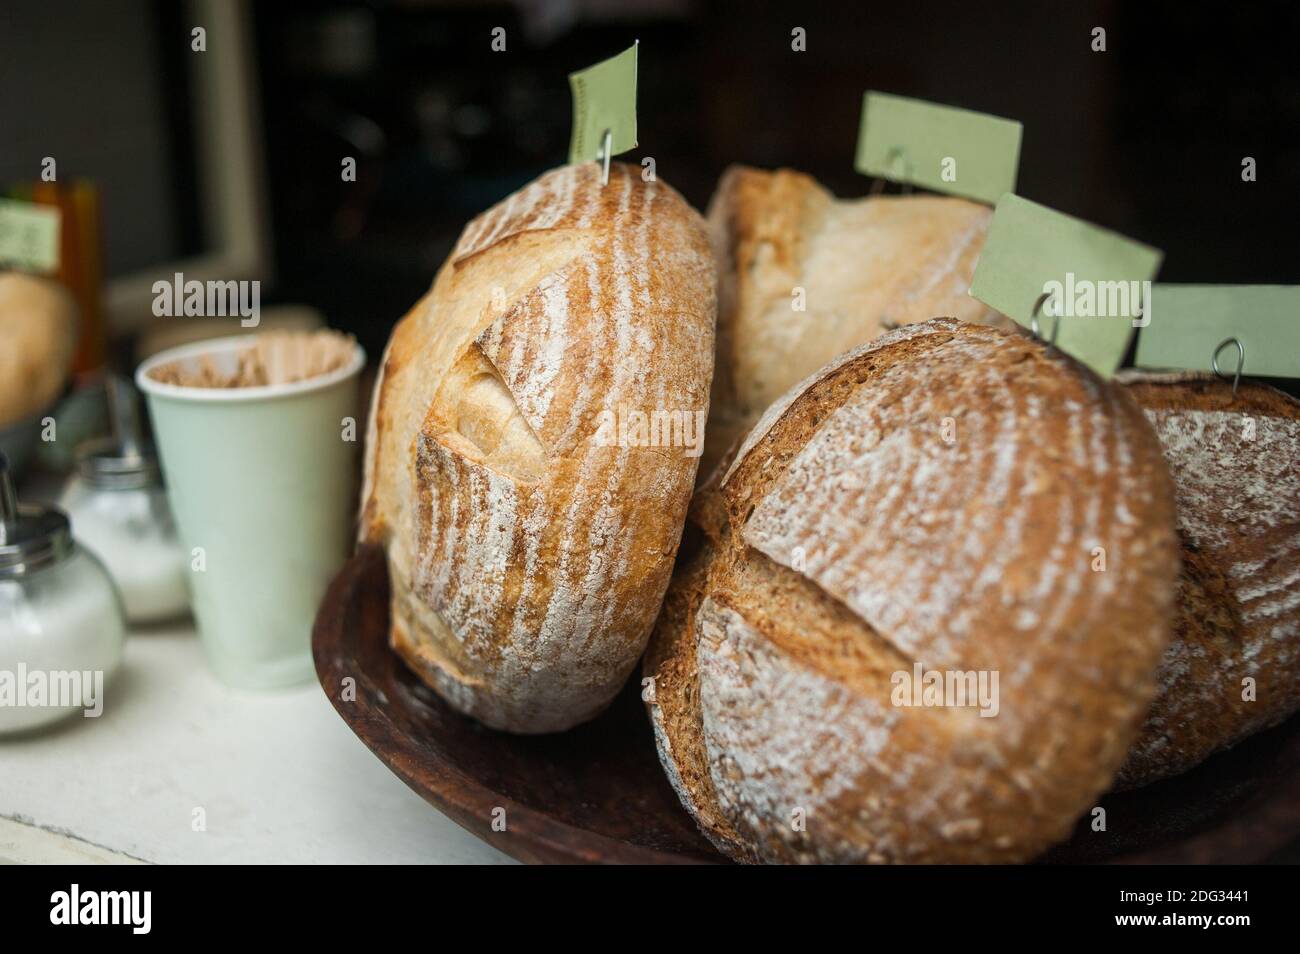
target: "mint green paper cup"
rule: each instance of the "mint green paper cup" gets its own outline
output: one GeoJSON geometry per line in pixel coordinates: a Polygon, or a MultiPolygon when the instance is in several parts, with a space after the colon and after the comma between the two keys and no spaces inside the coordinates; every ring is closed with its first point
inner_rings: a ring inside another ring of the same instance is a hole
{"type": "Polygon", "coordinates": [[[313,679],[310,639],[315,613],[330,580],[343,563],[351,547],[357,442],[357,379],[366,357],[359,345],[344,368],[293,384],[240,388],[181,387],[153,380],[148,372],[163,364],[209,358],[222,370],[234,371],[238,354],[252,339],[243,336],[196,343],[164,351],[143,363],[136,372],[136,385],[147,397],[159,455],[180,538],[191,559],[191,589],[199,636],[211,666],[221,681],[238,688],[271,689],[313,679]]]}

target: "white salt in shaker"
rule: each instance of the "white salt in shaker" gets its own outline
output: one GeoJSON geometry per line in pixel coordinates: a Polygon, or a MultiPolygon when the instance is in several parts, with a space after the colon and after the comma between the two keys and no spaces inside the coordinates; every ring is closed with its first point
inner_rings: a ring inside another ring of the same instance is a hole
{"type": "Polygon", "coordinates": [[[0,454],[0,733],[19,731],[49,723],[81,710],[93,715],[102,712],[104,687],[121,662],[125,625],[119,600],[109,576],[98,560],[74,542],[66,515],[54,508],[17,504],[5,455],[0,454]]]}
{"type": "Polygon", "coordinates": [[[104,562],[120,592],[128,620],[134,623],[171,619],[188,611],[190,604],[188,565],[178,537],[155,455],[140,439],[138,399],[128,384],[110,378],[109,393],[115,437],[82,444],[77,450],[77,472],[65,489],[59,504],[68,513],[76,539],[104,562]]]}

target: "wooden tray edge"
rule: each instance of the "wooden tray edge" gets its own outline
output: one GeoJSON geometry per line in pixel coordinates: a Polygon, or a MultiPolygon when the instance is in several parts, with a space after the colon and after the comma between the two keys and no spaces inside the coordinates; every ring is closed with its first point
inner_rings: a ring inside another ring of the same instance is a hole
{"type": "Polygon", "coordinates": [[[568,824],[499,795],[452,766],[439,765],[436,771],[423,774],[407,759],[394,754],[384,742],[403,733],[383,715],[382,705],[374,706],[375,717],[361,717],[327,687],[340,685],[345,676],[357,679],[357,692],[378,696],[378,688],[362,674],[343,671],[341,654],[336,651],[341,639],[340,629],[360,575],[358,571],[364,560],[376,558],[379,548],[362,544],[330,584],[313,625],[312,654],[319,683],[337,713],[367,748],[413,791],[468,832],[514,858],[527,863],[684,865],[709,864],[704,860],[631,844],[568,824]],[[482,817],[475,805],[499,803],[506,811],[509,827],[504,831],[492,831],[490,821],[482,817]]]}

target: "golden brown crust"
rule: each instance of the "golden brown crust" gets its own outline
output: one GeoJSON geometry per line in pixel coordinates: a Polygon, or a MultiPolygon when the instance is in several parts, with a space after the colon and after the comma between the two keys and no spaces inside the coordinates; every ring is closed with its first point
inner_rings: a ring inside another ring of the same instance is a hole
{"type": "Polygon", "coordinates": [[[1122,378],[1160,435],[1176,486],[1183,567],[1174,622],[1174,638],[1159,668],[1159,692],[1118,779],[1120,787],[1132,787],[1189,769],[1212,754],[1282,720],[1300,708],[1300,479],[1295,465],[1300,456],[1300,402],[1268,386],[1243,381],[1235,396],[1230,383],[1207,374],[1157,375],[1129,372],[1122,378]]]}
{"type": "Polygon", "coordinates": [[[639,170],[615,163],[604,187],[594,164],[555,169],[469,224],[427,298],[394,330],[378,385],[368,459],[363,537],[386,544],[393,583],[394,646],[451,704],[495,727],[522,732],[558,731],[601,712],[634,667],[660,604],[678,543],[697,463],[682,429],[619,430],[637,414],[694,428],[707,413],[714,311],[714,273],[702,220],[669,186],[642,180],[639,170]]]}
{"type": "Polygon", "coordinates": [[[1062,837],[1112,780],[1154,689],[1154,669],[1165,645],[1177,563],[1171,486],[1157,444],[1136,404],[1073,362],[1025,337],[940,319],[895,332],[831,365],[759,424],[715,489],[722,502],[696,501],[708,539],[702,560],[669,594],[696,609],[675,613],[657,628],[646,670],[669,688],[655,722],[694,813],[716,843],[743,861],[1025,861],[1062,837]],[[918,662],[926,672],[999,674],[998,714],[986,719],[971,707],[899,705],[894,691],[918,662]],[[699,705],[681,705],[672,689],[694,679],[699,705]],[[707,752],[708,785],[692,762],[707,752]]]}
{"type": "Polygon", "coordinates": [[[837,355],[869,341],[887,329],[944,315],[987,324],[1002,324],[1006,320],[966,294],[991,214],[988,208],[962,199],[933,196],[881,197],[839,202],[809,176],[786,169],[768,171],[733,165],[723,174],[708,211],[710,234],[719,268],[718,348],[708,442],[701,471],[707,475],[721,454],[743,435],[772,400],[837,355]]]}
{"type": "Polygon", "coordinates": [[[0,272],[0,428],[35,415],[52,404],[66,382],[77,340],[77,306],[71,294],[57,282],[18,272],[0,272]]]}
{"type": "Polygon", "coordinates": [[[797,282],[800,264],[808,252],[808,237],[817,227],[834,198],[809,176],[785,168],[770,172],[733,164],[723,173],[707,212],[709,231],[719,274],[719,313],[728,317],[719,321],[717,367],[726,373],[715,377],[714,392],[722,406],[731,408],[743,401],[732,372],[740,361],[735,348],[747,345],[733,338],[737,312],[751,312],[766,305],[752,273],[757,269],[765,269],[764,284],[789,289],[797,282]]]}

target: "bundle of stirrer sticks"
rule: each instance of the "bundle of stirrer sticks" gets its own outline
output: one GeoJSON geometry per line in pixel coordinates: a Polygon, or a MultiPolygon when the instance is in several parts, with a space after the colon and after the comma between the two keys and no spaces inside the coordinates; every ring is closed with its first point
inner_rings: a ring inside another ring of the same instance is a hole
{"type": "Polygon", "coordinates": [[[258,334],[250,346],[239,352],[237,363],[233,370],[223,370],[213,356],[205,354],[164,364],[149,372],[150,377],[162,383],[188,387],[233,388],[287,384],[328,374],[346,365],[355,353],[355,338],[330,329],[310,332],[274,331],[258,334]]]}

